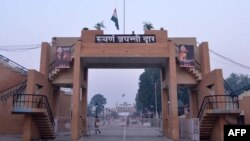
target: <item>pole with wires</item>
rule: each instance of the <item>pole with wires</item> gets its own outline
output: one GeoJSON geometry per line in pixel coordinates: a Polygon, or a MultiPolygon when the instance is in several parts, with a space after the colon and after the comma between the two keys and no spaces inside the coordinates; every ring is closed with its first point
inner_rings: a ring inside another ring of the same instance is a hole
{"type": "Polygon", "coordinates": [[[157,94],[156,90],[157,88],[157,84],[155,80],[154,84],[154,88],[155,100],[155,111],[156,119],[159,119],[158,115],[157,106],[157,94]]]}
{"type": "Polygon", "coordinates": [[[124,1],[124,31],[123,31],[125,35],[125,0],[124,1]]]}

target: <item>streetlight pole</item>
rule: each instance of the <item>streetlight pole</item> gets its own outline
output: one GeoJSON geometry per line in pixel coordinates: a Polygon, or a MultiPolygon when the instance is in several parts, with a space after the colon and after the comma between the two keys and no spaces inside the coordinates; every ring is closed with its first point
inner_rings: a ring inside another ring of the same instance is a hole
{"type": "Polygon", "coordinates": [[[157,100],[156,87],[157,89],[156,80],[155,82],[155,92],[154,90],[155,96],[155,107],[156,119],[160,118],[158,117],[157,106],[157,100]]]}

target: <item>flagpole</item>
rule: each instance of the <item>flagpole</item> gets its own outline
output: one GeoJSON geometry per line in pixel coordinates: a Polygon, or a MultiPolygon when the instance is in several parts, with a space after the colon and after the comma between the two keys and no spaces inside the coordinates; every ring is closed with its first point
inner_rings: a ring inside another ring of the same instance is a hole
{"type": "Polygon", "coordinates": [[[124,1],[124,31],[123,31],[125,35],[125,0],[124,1]]]}

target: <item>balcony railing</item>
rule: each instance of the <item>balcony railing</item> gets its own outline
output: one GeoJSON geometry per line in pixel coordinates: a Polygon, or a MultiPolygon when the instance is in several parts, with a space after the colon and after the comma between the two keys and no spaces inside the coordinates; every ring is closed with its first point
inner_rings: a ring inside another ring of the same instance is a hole
{"type": "Polygon", "coordinates": [[[234,110],[239,109],[239,103],[238,96],[234,95],[213,95],[209,96],[205,96],[203,100],[202,104],[197,117],[201,120],[203,116],[205,110],[210,110],[214,109],[221,110],[234,110]]]}
{"type": "Polygon", "coordinates": [[[14,95],[13,96],[13,112],[18,113],[30,113],[34,112],[31,110],[35,108],[42,109],[46,109],[51,123],[53,125],[55,125],[54,118],[46,96],[45,95],[27,94],[16,94],[14,95]]]}

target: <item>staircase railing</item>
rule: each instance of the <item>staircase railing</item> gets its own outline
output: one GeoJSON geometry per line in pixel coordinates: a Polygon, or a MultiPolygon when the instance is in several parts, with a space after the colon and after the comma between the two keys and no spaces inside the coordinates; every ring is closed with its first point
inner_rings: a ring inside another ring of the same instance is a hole
{"type": "Polygon", "coordinates": [[[199,62],[195,60],[194,59],[195,68],[199,71],[201,72],[201,66],[199,62]]]}
{"type": "Polygon", "coordinates": [[[11,96],[15,94],[24,92],[27,84],[27,80],[25,80],[21,82],[16,85],[10,87],[0,92],[0,101],[6,100],[11,96]]]}
{"type": "Polygon", "coordinates": [[[240,95],[246,91],[249,91],[250,89],[250,85],[247,85],[237,90],[233,90],[229,84],[228,84],[226,80],[224,80],[224,83],[225,93],[229,95],[235,95],[239,96],[240,95]]]}
{"type": "Polygon", "coordinates": [[[233,95],[237,95],[237,96],[245,92],[245,91],[249,91],[250,89],[250,85],[248,85],[244,87],[233,92],[233,95]]]}
{"type": "Polygon", "coordinates": [[[5,63],[9,65],[14,69],[20,72],[21,73],[25,74],[26,76],[28,72],[28,69],[11,60],[6,57],[2,55],[0,55],[0,62],[1,62],[5,63]]]}
{"type": "Polygon", "coordinates": [[[50,75],[55,68],[55,63],[56,61],[55,60],[53,61],[49,64],[49,73],[50,75]]]}
{"type": "Polygon", "coordinates": [[[238,96],[236,95],[212,95],[210,96],[205,96],[202,103],[200,110],[199,110],[197,118],[199,118],[201,120],[203,116],[205,110],[218,109],[239,109],[239,103],[238,96]]]}
{"type": "Polygon", "coordinates": [[[230,85],[228,84],[226,80],[224,80],[224,83],[225,93],[229,95],[233,95],[234,92],[230,85]]]}
{"type": "Polygon", "coordinates": [[[54,118],[46,96],[44,95],[28,94],[16,94],[14,95],[13,96],[13,107],[14,109],[18,109],[22,112],[24,112],[26,111],[21,109],[24,109],[29,108],[33,108],[46,109],[49,116],[50,121],[53,126],[55,125],[54,118]]]}

